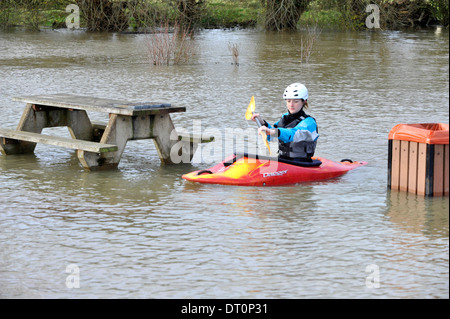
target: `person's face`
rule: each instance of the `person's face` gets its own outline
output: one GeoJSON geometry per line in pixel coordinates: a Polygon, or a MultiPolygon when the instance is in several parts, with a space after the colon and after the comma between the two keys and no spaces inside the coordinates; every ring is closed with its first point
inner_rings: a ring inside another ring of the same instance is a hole
{"type": "Polygon", "coordinates": [[[294,114],[300,111],[305,103],[303,99],[287,99],[286,101],[286,105],[288,109],[290,114],[294,114]]]}

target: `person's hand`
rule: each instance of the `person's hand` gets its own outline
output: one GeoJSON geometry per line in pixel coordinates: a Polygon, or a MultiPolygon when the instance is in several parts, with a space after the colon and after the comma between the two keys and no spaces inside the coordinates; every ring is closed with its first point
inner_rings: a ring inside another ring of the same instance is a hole
{"type": "Polygon", "coordinates": [[[264,132],[267,135],[275,135],[276,133],[276,129],[271,129],[265,126],[261,126],[258,130],[259,135],[260,134],[264,132]]]}
{"type": "Polygon", "coordinates": [[[252,117],[251,118],[252,121],[256,121],[256,119],[257,117],[260,121],[261,122],[260,114],[258,113],[253,113],[252,117]]]}

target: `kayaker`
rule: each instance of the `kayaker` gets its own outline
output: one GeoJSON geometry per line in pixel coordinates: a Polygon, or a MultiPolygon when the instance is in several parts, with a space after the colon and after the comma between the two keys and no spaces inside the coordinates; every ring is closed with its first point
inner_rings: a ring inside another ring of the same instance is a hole
{"type": "Polygon", "coordinates": [[[293,83],[286,88],[283,95],[288,111],[282,115],[281,119],[272,125],[260,118],[260,114],[256,113],[251,117],[254,122],[257,116],[263,125],[259,128],[259,133],[265,132],[268,137],[268,141],[272,138],[278,138],[279,146],[279,158],[298,161],[311,162],[311,158],[314,154],[318,137],[319,137],[317,124],[315,119],[304,112],[308,107],[308,90],[302,83],[293,83]]]}

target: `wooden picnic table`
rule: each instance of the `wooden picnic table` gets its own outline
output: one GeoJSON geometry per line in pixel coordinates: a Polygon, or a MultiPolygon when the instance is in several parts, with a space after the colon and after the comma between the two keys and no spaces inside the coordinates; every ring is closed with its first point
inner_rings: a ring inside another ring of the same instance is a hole
{"type": "Polygon", "coordinates": [[[12,99],[27,103],[16,130],[0,128],[0,151],[3,155],[33,153],[37,143],[41,143],[68,148],[76,149],[78,157],[83,167],[90,170],[114,168],[118,165],[128,140],[153,139],[155,143],[161,162],[169,164],[191,161],[199,143],[214,141],[212,137],[202,138],[201,136],[181,135],[177,133],[173,124],[170,113],[187,111],[185,107],[177,107],[167,103],[155,102],[134,103],[125,101],[97,98],[67,94],[53,94],[49,95],[24,96],[12,99]],[[72,138],[66,138],[52,135],[42,134],[43,128],[67,126],[72,138]],[[109,114],[109,123],[101,124],[90,121],[87,111],[105,113],[109,114]]]}

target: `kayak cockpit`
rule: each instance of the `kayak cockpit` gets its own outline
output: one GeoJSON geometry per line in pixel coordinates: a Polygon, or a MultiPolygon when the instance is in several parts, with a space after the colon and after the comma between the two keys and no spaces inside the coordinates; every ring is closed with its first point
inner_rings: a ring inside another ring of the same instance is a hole
{"type": "Polygon", "coordinates": [[[266,160],[279,162],[302,167],[317,167],[321,165],[322,163],[323,162],[317,159],[313,159],[310,161],[303,161],[291,160],[275,157],[255,154],[243,153],[234,153],[234,156],[229,160],[223,162],[224,166],[228,166],[231,165],[241,158],[248,158],[262,160],[266,160]]]}

